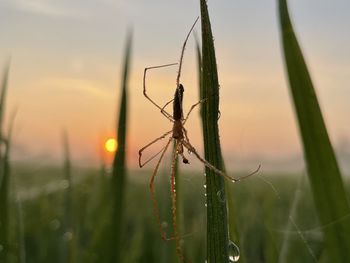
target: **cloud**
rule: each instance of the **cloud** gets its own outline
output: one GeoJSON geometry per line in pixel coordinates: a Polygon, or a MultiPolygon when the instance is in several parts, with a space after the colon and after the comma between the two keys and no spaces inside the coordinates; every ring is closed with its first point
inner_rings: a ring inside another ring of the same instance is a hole
{"type": "Polygon", "coordinates": [[[52,1],[48,0],[11,0],[13,1],[9,1],[9,3],[13,8],[26,12],[40,14],[49,16],[60,17],[70,17],[74,15],[70,10],[67,5],[66,9],[62,6],[59,6],[52,1]]]}
{"type": "Polygon", "coordinates": [[[41,15],[58,18],[88,19],[97,14],[95,13],[104,13],[109,10],[113,10],[120,9],[121,5],[123,5],[125,0],[82,0],[70,1],[72,0],[62,0],[58,1],[52,0],[5,0],[5,5],[16,10],[23,12],[41,15]]]}

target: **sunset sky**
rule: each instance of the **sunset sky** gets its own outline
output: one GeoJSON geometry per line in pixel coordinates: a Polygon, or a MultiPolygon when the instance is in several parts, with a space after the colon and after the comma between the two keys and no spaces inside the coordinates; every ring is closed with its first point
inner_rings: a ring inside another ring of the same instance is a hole
{"type": "MultiPolygon", "coordinates": [[[[185,36],[199,13],[198,0],[167,1],[155,0],[137,0],[0,0],[0,66],[11,56],[11,65],[7,109],[7,117],[16,106],[18,110],[14,134],[14,159],[23,161],[46,160],[60,161],[62,153],[61,130],[66,129],[70,137],[73,159],[77,164],[98,163],[98,149],[103,138],[114,135],[117,107],[118,109],[122,59],[127,29],[133,30],[132,69],[130,77],[128,163],[135,168],[138,149],[171,128],[171,124],[142,95],[143,69],[148,66],[177,62],[185,36]]],[[[302,155],[297,126],[285,76],[280,43],[276,0],[235,0],[214,1],[208,0],[208,4],[216,48],[221,96],[221,117],[219,121],[222,147],[227,166],[232,169],[246,162],[255,170],[254,163],[280,161],[302,155]]],[[[317,0],[289,0],[292,20],[310,70],[331,138],[337,149],[350,151],[350,115],[349,92],[350,70],[350,37],[348,31],[350,27],[350,2],[346,0],[323,1],[317,0]]],[[[174,92],[177,67],[150,71],[147,83],[150,96],[161,104],[171,99],[174,92]]],[[[198,100],[198,90],[194,38],[190,37],[185,54],[181,80],[185,88],[184,111],[198,100]]],[[[192,142],[201,151],[201,132],[198,112],[194,112],[186,125],[192,142]]],[[[199,37],[200,27],[199,22],[194,29],[199,37]]]]}

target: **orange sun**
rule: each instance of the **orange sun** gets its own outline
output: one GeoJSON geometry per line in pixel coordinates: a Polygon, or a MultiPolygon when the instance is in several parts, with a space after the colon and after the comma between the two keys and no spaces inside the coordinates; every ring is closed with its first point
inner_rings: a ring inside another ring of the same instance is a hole
{"type": "Polygon", "coordinates": [[[114,152],[117,150],[118,146],[117,140],[114,138],[108,138],[105,142],[104,146],[107,152],[113,153],[114,152]]]}

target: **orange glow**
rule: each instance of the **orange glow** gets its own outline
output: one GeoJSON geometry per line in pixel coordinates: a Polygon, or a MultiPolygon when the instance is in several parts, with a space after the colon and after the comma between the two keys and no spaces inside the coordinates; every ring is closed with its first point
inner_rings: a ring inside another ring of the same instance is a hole
{"type": "Polygon", "coordinates": [[[108,138],[105,143],[104,145],[107,152],[111,152],[112,153],[116,151],[118,147],[118,144],[116,139],[114,138],[108,138]]]}

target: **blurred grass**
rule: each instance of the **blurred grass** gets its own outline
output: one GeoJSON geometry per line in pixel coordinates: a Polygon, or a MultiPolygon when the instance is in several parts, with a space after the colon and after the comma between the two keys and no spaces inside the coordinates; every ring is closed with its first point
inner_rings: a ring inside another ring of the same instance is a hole
{"type": "MultiPolygon", "coordinates": [[[[202,47],[201,76],[200,91],[201,99],[207,99],[205,103],[202,102],[201,109],[204,143],[205,159],[210,163],[220,170],[224,170],[224,166],[222,156],[220,143],[218,126],[219,110],[219,87],[215,53],[212,33],[207,5],[205,0],[200,1],[202,32],[202,47]]],[[[229,262],[229,239],[228,232],[227,207],[224,179],[208,168],[205,168],[206,180],[207,206],[207,258],[208,262],[229,262]]]]}
{"type": "Polygon", "coordinates": [[[132,42],[132,34],[130,30],[127,36],[124,57],[122,77],[121,88],[121,96],[119,112],[119,119],[117,125],[117,132],[116,136],[118,144],[118,148],[115,154],[112,167],[112,183],[111,181],[112,191],[113,207],[111,223],[112,221],[111,230],[110,249],[110,258],[106,261],[111,262],[118,262],[121,260],[122,248],[122,240],[121,236],[122,230],[124,224],[123,220],[124,212],[124,199],[126,183],[126,153],[127,131],[127,125],[128,85],[130,66],[130,61],[132,42]]]}
{"type": "Polygon", "coordinates": [[[341,175],[334,152],[327,131],[318,102],[315,90],[290,20],[286,0],[279,0],[279,8],[281,35],[286,66],[289,79],[290,88],[294,103],[301,136],[304,148],[304,153],[307,164],[308,173],[312,188],[315,203],[320,220],[325,227],[323,229],[325,237],[326,247],[326,253],[322,257],[327,257],[334,262],[350,262],[350,210],[341,175]]]}
{"type": "Polygon", "coordinates": [[[64,157],[64,161],[63,165],[64,171],[64,179],[67,184],[67,186],[65,190],[64,211],[63,234],[62,242],[63,248],[63,262],[71,263],[75,262],[75,257],[74,253],[75,251],[74,247],[76,235],[74,227],[74,218],[75,218],[73,210],[73,194],[72,171],[72,164],[71,164],[69,140],[67,132],[64,129],[62,138],[64,157]]]}
{"type": "MultiPolygon", "coordinates": [[[[4,122],[5,108],[6,96],[8,85],[8,78],[10,66],[10,61],[4,68],[3,74],[0,93],[0,262],[6,262],[8,258],[9,244],[9,213],[8,209],[9,201],[9,190],[10,170],[9,163],[10,141],[10,134],[7,135],[7,138],[5,138],[3,130],[4,122]]],[[[10,124],[10,133],[11,133],[12,128],[10,124]]]]}
{"type": "MultiPolygon", "coordinates": [[[[235,200],[241,240],[240,252],[246,256],[246,262],[275,262],[282,247],[282,241],[287,234],[293,245],[289,249],[287,262],[313,262],[308,250],[297,232],[286,228],[288,221],[289,211],[300,176],[294,175],[279,174],[274,176],[264,175],[280,192],[280,198],[276,198],[275,194],[268,185],[264,184],[257,178],[250,179],[249,183],[243,182],[233,193],[235,200]]],[[[158,228],[154,221],[152,205],[147,188],[150,171],[137,172],[132,170],[128,176],[128,189],[125,193],[125,200],[129,200],[124,210],[125,223],[121,233],[123,253],[120,262],[150,262],[155,263],[175,261],[179,258],[172,253],[173,247],[168,243],[161,240],[158,228]]],[[[24,230],[25,250],[27,262],[60,262],[61,251],[57,244],[62,237],[65,216],[63,212],[65,196],[65,188],[47,194],[44,192],[33,199],[22,199],[24,230]]],[[[95,240],[97,232],[102,230],[97,227],[99,223],[109,221],[109,214],[104,213],[108,199],[96,201],[110,186],[110,182],[106,181],[103,187],[96,188],[101,179],[98,170],[81,170],[77,167],[74,174],[83,179],[78,183],[74,185],[73,200],[73,208],[78,229],[76,240],[75,253],[79,262],[102,262],[100,255],[109,251],[109,246],[101,246],[97,249],[90,245],[94,242],[104,243],[103,236],[95,240]]],[[[188,256],[195,262],[204,262],[206,258],[205,241],[206,237],[205,224],[206,209],[204,205],[205,201],[203,183],[203,173],[181,173],[181,178],[184,182],[181,188],[183,200],[183,213],[185,220],[185,232],[184,242],[188,256]]],[[[319,227],[308,184],[303,184],[299,190],[303,193],[297,208],[298,213],[294,218],[315,254],[320,256],[323,246],[322,231],[319,227]]],[[[171,200],[169,194],[169,175],[165,170],[159,174],[157,185],[161,216],[168,225],[167,229],[171,232],[171,200]]],[[[11,246],[15,253],[17,241],[14,235],[11,235],[11,246]]],[[[17,227],[15,221],[10,221],[10,232],[14,232],[17,227]]],[[[35,182],[36,174],[23,174],[19,177],[31,177],[35,182]]],[[[9,263],[18,262],[13,254],[9,263]]],[[[37,170],[37,174],[46,173],[47,169],[37,170]]],[[[11,208],[15,205],[12,201],[11,208]]],[[[349,184],[346,189],[350,190],[349,184]]]]}

